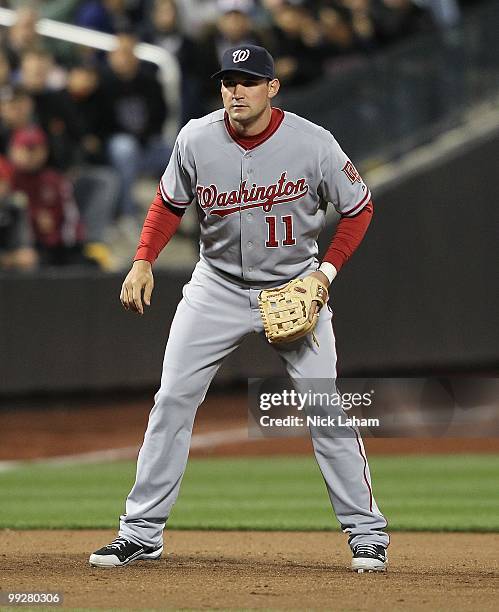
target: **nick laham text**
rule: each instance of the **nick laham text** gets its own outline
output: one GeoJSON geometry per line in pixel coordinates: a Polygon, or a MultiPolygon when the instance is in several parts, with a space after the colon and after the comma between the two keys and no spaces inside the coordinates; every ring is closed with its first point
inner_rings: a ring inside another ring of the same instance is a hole
{"type": "Polygon", "coordinates": [[[354,426],[361,427],[380,427],[380,420],[377,418],[359,418],[355,416],[347,417],[340,415],[338,417],[324,416],[308,416],[305,418],[294,416],[288,416],[281,418],[273,418],[268,415],[262,415],[259,420],[261,426],[266,427],[346,427],[350,427],[354,426]]]}

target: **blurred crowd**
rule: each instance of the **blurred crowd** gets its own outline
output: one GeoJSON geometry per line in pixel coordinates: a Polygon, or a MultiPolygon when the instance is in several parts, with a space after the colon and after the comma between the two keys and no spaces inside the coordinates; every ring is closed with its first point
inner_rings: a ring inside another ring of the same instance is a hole
{"type": "Polygon", "coordinates": [[[217,70],[222,53],[231,46],[248,43],[264,45],[275,55],[277,76],[287,88],[305,87],[312,81],[342,69],[353,57],[377,51],[420,32],[450,28],[458,23],[465,1],[445,0],[48,0],[36,3],[0,2],[2,6],[17,10],[14,25],[2,28],[0,42],[0,269],[30,270],[38,266],[77,264],[109,270],[120,266],[110,247],[110,235],[135,242],[138,235],[140,211],[133,188],[141,175],[158,178],[167,164],[172,146],[163,129],[170,114],[161,80],[154,65],[138,61],[133,50],[140,41],[163,47],[176,56],[181,72],[180,126],[191,118],[198,117],[219,106],[219,85],[208,78],[217,70]],[[42,16],[117,35],[117,47],[108,53],[40,37],[35,26],[42,16]]]}

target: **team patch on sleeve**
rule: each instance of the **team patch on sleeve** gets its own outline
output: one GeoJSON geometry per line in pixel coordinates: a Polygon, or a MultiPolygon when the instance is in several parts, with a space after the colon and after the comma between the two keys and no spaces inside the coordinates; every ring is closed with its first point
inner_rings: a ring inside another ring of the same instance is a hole
{"type": "Polygon", "coordinates": [[[347,160],[342,170],[349,180],[352,185],[356,183],[362,183],[362,179],[361,179],[360,175],[351,161],[347,160]]]}

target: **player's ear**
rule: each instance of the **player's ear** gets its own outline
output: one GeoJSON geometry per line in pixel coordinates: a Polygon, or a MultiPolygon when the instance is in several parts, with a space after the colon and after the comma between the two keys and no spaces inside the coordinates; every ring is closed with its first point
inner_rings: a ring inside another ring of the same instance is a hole
{"type": "Polygon", "coordinates": [[[268,98],[272,98],[276,96],[280,88],[280,84],[279,80],[276,78],[269,81],[268,86],[268,98]]]}

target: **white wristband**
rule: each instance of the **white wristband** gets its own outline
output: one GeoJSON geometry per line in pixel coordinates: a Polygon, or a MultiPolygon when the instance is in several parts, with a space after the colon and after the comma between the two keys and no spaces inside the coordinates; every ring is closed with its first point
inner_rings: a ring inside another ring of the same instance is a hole
{"type": "Polygon", "coordinates": [[[323,262],[318,269],[320,271],[328,278],[330,285],[338,273],[336,269],[335,266],[328,262],[323,262]]]}

